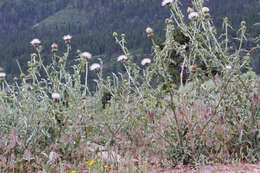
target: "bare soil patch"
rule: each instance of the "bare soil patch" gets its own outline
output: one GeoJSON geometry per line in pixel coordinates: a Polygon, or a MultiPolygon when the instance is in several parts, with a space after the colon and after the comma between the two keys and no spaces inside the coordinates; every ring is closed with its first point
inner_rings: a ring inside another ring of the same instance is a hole
{"type": "Polygon", "coordinates": [[[226,165],[220,164],[203,166],[199,168],[193,168],[185,166],[179,166],[176,168],[171,170],[159,169],[150,168],[148,172],[153,173],[260,173],[260,162],[259,162],[255,164],[243,163],[228,164],[226,165]]]}

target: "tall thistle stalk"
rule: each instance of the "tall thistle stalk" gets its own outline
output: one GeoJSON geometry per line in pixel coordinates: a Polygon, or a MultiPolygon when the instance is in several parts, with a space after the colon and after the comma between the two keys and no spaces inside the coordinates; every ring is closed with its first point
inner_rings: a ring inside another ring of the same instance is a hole
{"type": "Polygon", "coordinates": [[[88,61],[86,61],[85,68],[85,87],[83,93],[84,95],[87,91],[88,85],[88,61]]]}
{"type": "Polygon", "coordinates": [[[92,55],[88,52],[82,52],[84,53],[80,53],[80,57],[82,62],[84,63],[85,69],[85,84],[83,94],[85,96],[87,92],[88,90],[89,92],[88,85],[88,73],[89,67],[88,60],[92,58],[92,55]]]}

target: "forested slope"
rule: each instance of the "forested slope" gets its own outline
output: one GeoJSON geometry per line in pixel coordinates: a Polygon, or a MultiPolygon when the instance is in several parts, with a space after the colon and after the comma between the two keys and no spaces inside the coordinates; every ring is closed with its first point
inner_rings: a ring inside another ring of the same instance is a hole
{"type": "MultiPolygon", "coordinates": [[[[161,7],[161,0],[64,0],[46,0],[42,1],[28,0],[1,0],[0,5],[0,66],[4,67],[7,73],[18,74],[19,71],[15,61],[18,59],[24,69],[33,49],[29,43],[35,36],[42,41],[46,56],[50,50],[50,46],[52,42],[57,42],[62,50],[65,47],[63,43],[62,36],[69,33],[73,36],[72,43],[73,51],[76,52],[76,49],[85,50],[90,52],[95,55],[104,55],[106,71],[111,71],[118,66],[115,65],[115,57],[120,53],[118,47],[114,42],[112,34],[113,30],[119,33],[126,33],[129,48],[137,51],[140,56],[144,56],[150,53],[150,43],[144,31],[147,26],[151,26],[154,29],[156,37],[161,37],[163,40],[164,19],[169,16],[168,12],[165,7],[161,7]]],[[[219,1],[210,0],[207,4],[210,8],[215,21],[220,31],[222,22],[224,16],[228,16],[235,29],[238,28],[241,20],[247,20],[249,36],[252,38],[259,34],[259,27],[252,25],[260,20],[258,13],[260,8],[257,0],[217,0],[219,1]]],[[[189,5],[189,1],[181,1],[183,5],[183,11],[186,15],[186,10],[189,5]]]]}

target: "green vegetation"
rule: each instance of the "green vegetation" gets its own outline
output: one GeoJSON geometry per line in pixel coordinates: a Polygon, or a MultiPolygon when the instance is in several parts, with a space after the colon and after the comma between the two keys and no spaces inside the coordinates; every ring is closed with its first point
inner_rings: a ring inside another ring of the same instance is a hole
{"type": "MultiPolygon", "coordinates": [[[[32,53],[27,63],[28,68],[10,83],[7,79],[9,75],[0,70],[0,172],[68,172],[72,173],[81,172],[141,172],[146,173],[153,169],[163,169],[167,171],[178,164],[189,165],[202,165],[214,163],[222,163],[247,162],[254,163],[260,161],[260,112],[260,105],[259,80],[251,67],[251,56],[260,46],[247,46],[246,27],[246,22],[241,22],[235,38],[230,34],[231,28],[230,22],[226,17],[223,23],[224,31],[219,38],[209,12],[205,7],[204,0],[193,0],[191,6],[195,12],[190,12],[189,17],[181,11],[181,5],[179,1],[175,1],[164,6],[171,15],[164,24],[165,39],[156,39],[156,32],[151,28],[146,28],[145,36],[152,46],[152,58],[140,61],[143,57],[134,56],[135,52],[140,55],[140,51],[130,51],[127,44],[127,35],[123,34],[113,33],[115,44],[121,49],[122,55],[110,61],[122,69],[105,77],[103,70],[107,60],[93,52],[89,53],[82,49],[74,52],[74,39],[67,35],[62,39],[60,44],[52,44],[49,50],[37,38],[31,41],[32,53]],[[89,79],[90,75],[94,76],[95,81],[89,79]],[[90,86],[95,86],[95,91],[91,90],[90,86]]],[[[136,1],[122,1],[131,4],[136,1]]]]}

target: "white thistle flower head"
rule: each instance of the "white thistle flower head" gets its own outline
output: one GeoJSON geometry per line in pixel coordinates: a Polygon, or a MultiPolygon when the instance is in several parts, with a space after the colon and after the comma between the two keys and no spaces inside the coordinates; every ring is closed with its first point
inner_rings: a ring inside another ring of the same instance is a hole
{"type": "Polygon", "coordinates": [[[127,59],[127,56],[123,55],[119,55],[121,56],[117,57],[117,61],[121,61],[122,62],[127,61],[128,57],[127,59]]]}
{"type": "Polygon", "coordinates": [[[210,10],[209,9],[208,7],[204,7],[203,6],[202,11],[204,14],[208,14],[210,10]]]}
{"type": "Polygon", "coordinates": [[[151,59],[147,58],[146,58],[142,60],[141,63],[143,66],[148,65],[151,63],[151,59]]]}
{"type": "Polygon", "coordinates": [[[86,59],[91,59],[92,58],[92,54],[88,52],[84,52],[80,54],[80,57],[86,59]]]}
{"type": "Polygon", "coordinates": [[[195,11],[190,7],[187,8],[187,13],[189,14],[195,11]]]}
{"type": "Polygon", "coordinates": [[[1,79],[5,78],[6,74],[5,72],[0,72],[0,79],[1,79]]]}
{"type": "Polygon", "coordinates": [[[69,42],[71,40],[72,36],[70,35],[64,35],[63,38],[65,42],[69,42]]]}
{"type": "Polygon", "coordinates": [[[57,100],[60,98],[60,94],[58,93],[52,93],[52,99],[57,100]]]}
{"type": "Polygon", "coordinates": [[[153,33],[153,29],[151,27],[147,27],[146,30],[147,35],[148,34],[152,34],[153,33]]]}
{"type": "Polygon", "coordinates": [[[232,67],[231,65],[227,65],[226,68],[227,69],[229,70],[233,68],[232,67]]]}
{"type": "Polygon", "coordinates": [[[172,4],[174,0],[163,0],[162,2],[162,6],[165,6],[170,4],[171,2],[172,4]]]}
{"type": "Polygon", "coordinates": [[[34,47],[38,47],[41,42],[39,39],[36,38],[34,39],[30,42],[34,47]]]}
{"type": "Polygon", "coordinates": [[[101,68],[100,64],[96,63],[95,63],[91,65],[90,68],[91,71],[99,72],[100,68],[101,68]]]}
{"type": "Polygon", "coordinates": [[[188,17],[190,20],[194,20],[198,18],[197,17],[200,15],[196,12],[191,12],[188,17]]]}
{"type": "Polygon", "coordinates": [[[147,27],[146,29],[146,33],[149,38],[152,38],[153,36],[153,29],[151,27],[147,27]]]}

